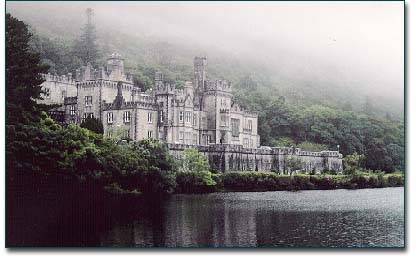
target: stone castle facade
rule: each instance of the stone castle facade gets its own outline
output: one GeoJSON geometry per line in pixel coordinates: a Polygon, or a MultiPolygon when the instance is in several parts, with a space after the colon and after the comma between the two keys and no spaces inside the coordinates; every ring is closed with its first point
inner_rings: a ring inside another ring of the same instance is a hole
{"type": "Polygon", "coordinates": [[[41,103],[57,105],[57,112],[61,112],[63,124],[79,124],[89,117],[100,119],[104,127],[104,136],[126,138],[133,140],[154,139],[167,143],[172,154],[177,158],[183,158],[183,149],[193,147],[207,156],[213,169],[224,172],[231,170],[246,170],[287,172],[287,160],[290,155],[299,158],[304,162],[303,172],[330,170],[342,172],[342,155],[337,151],[308,152],[298,148],[279,148],[261,147],[258,132],[258,114],[242,108],[233,101],[231,82],[222,79],[212,80],[207,77],[207,57],[194,57],[194,78],[190,81],[186,81],[183,88],[177,88],[174,82],[165,80],[162,72],[156,72],[153,89],[143,92],[135,86],[132,77],[124,72],[124,61],[120,54],[114,53],[107,58],[106,67],[93,68],[90,64],[76,71],[75,78],[71,74],[60,76],[48,74],[44,76],[43,88],[47,93],[41,103]]]}

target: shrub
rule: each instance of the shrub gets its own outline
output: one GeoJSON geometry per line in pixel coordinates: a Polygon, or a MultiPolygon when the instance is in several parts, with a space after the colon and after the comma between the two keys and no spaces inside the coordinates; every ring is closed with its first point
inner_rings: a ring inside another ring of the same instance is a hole
{"type": "Polygon", "coordinates": [[[102,135],[104,132],[104,130],[102,122],[98,119],[91,117],[87,117],[80,125],[80,127],[85,128],[91,131],[102,135]]]}
{"type": "Polygon", "coordinates": [[[188,171],[181,171],[176,173],[176,192],[181,193],[199,193],[215,191],[216,189],[216,182],[213,178],[213,175],[209,172],[200,172],[200,173],[188,171]]]}

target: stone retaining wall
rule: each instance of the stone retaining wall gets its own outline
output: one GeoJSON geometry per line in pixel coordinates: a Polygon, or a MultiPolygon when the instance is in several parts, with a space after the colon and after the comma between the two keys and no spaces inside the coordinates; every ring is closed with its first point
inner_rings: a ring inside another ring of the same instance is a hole
{"type": "Polygon", "coordinates": [[[341,173],[343,169],[342,162],[342,155],[337,151],[328,151],[314,152],[304,151],[300,148],[286,147],[275,147],[245,148],[241,145],[219,145],[197,146],[178,144],[167,144],[171,153],[176,159],[181,160],[184,158],[184,150],[187,148],[195,148],[208,158],[211,168],[220,172],[235,171],[272,171],[284,174],[288,172],[288,161],[292,156],[301,159],[303,163],[303,168],[298,172],[305,173],[311,173],[314,169],[316,173],[333,170],[338,173],[341,173]]]}

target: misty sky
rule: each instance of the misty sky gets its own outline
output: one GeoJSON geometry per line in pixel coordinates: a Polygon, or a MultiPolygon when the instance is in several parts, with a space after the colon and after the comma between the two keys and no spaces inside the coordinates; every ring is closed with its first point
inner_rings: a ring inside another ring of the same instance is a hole
{"type": "Polygon", "coordinates": [[[7,9],[24,8],[34,17],[38,13],[45,16],[45,12],[52,13],[51,17],[62,17],[82,24],[84,19],[84,10],[91,6],[95,11],[95,20],[99,28],[150,35],[165,39],[216,49],[257,60],[273,67],[274,71],[285,71],[295,75],[304,74],[315,77],[337,74],[351,84],[360,85],[365,89],[371,89],[375,93],[386,94],[403,98],[404,77],[404,2],[380,2],[175,2],[117,2],[113,3],[101,2],[82,3],[78,2],[55,3],[51,2],[29,2],[7,3],[7,9]]]}

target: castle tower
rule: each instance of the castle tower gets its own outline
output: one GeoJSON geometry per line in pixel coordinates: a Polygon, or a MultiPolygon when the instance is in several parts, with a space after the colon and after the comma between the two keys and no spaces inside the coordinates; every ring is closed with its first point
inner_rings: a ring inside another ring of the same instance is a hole
{"type": "Polygon", "coordinates": [[[123,81],[125,80],[124,67],[124,60],[123,60],[121,55],[117,53],[114,53],[109,56],[107,60],[106,69],[109,75],[111,80],[118,81],[123,81]]]}
{"type": "Polygon", "coordinates": [[[194,60],[194,87],[199,91],[204,91],[205,86],[205,82],[207,78],[207,58],[205,57],[195,57],[194,60]]]}
{"type": "Polygon", "coordinates": [[[173,83],[164,81],[162,72],[158,71],[155,74],[155,84],[154,88],[153,93],[156,99],[156,103],[158,104],[158,136],[159,140],[168,142],[172,143],[173,125],[174,118],[173,107],[173,103],[175,96],[175,84],[173,83]]]}

